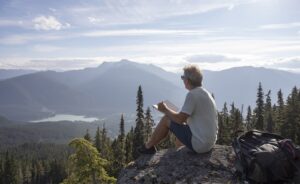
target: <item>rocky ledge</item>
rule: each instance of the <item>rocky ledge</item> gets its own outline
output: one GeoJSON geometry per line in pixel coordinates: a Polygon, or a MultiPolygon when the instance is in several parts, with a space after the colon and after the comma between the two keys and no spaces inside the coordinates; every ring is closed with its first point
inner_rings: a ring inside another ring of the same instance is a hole
{"type": "Polygon", "coordinates": [[[124,169],[120,173],[117,183],[122,184],[134,184],[138,183],[151,184],[157,183],[162,184],[174,184],[219,183],[238,183],[233,176],[235,171],[234,166],[234,153],[231,146],[227,146],[216,145],[210,152],[201,154],[196,154],[183,147],[177,150],[173,149],[162,150],[153,155],[141,155],[136,161],[132,162],[124,169]]]}

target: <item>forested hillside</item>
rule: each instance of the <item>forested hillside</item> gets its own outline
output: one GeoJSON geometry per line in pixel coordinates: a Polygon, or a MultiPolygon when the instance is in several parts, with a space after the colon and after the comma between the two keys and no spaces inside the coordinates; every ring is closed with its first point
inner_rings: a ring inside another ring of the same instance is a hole
{"type": "MultiPolygon", "coordinates": [[[[125,165],[139,156],[137,148],[143,144],[151,135],[154,122],[149,107],[144,111],[143,102],[143,90],[139,86],[136,101],[136,126],[131,128],[129,132],[125,134],[126,119],[121,115],[119,125],[119,135],[113,139],[108,136],[108,130],[104,126],[96,128],[91,135],[92,130],[87,129],[82,139],[76,139],[70,143],[71,148],[65,145],[46,143],[25,143],[19,146],[14,147],[1,144],[0,171],[0,184],[17,183],[31,183],[35,184],[56,183],[71,183],[75,181],[91,181],[114,182],[120,171],[125,165]],[[84,165],[95,162],[100,164],[94,166],[96,170],[85,170],[84,165]],[[85,154],[98,153],[90,159],[87,159],[85,154]],[[81,164],[77,163],[79,158],[82,162],[81,164]],[[91,151],[84,152],[85,148],[91,151]]],[[[217,144],[230,145],[233,137],[237,131],[246,131],[252,129],[257,129],[280,134],[288,138],[292,139],[295,143],[300,144],[300,89],[294,87],[288,95],[287,99],[284,99],[281,89],[277,93],[277,99],[271,99],[271,90],[265,91],[260,83],[257,90],[257,98],[255,107],[247,107],[247,116],[243,118],[243,109],[236,108],[233,102],[229,106],[226,102],[221,112],[219,112],[219,132],[217,144]]],[[[174,141],[173,136],[168,136],[168,138],[158,146],[159,149],[164,148],[168,148],[174,146],[174,141]]]]}

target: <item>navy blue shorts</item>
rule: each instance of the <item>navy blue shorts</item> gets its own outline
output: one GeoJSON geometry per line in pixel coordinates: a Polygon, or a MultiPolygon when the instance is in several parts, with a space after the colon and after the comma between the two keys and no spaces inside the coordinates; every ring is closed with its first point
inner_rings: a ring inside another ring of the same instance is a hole
{"type": "Polygon", "coordinates": [[[171,120],[170,123],[170,130],[180,141],[182,143],[188,148],[193,151],[194,151],[193,147],[192,146],[192,134],[189,126],[184,124],[180,124],[175,122],[171,120]]]}

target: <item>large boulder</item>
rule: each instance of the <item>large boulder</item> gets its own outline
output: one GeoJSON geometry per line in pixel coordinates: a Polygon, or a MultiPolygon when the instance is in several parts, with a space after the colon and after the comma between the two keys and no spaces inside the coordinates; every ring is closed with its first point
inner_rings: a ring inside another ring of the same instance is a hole
{"type": "Polygon", "coordinates": [[[196,154],[183,147],[177,150],[171,149],[162,150],[153,155],[142,155],[135,161],[130,163],[126,168],[122,170],[118,178],[117,183],[122,184],[131,184],[142,183],[146,184],[159,183],[171,184],[176,183],[176,184],[205,183],[239,183],[234,176],[235,169],[234,168],[234,153],[232,147],[228,146],[215,145],[215,146],[210,152],[201,154],[196,154]]]}

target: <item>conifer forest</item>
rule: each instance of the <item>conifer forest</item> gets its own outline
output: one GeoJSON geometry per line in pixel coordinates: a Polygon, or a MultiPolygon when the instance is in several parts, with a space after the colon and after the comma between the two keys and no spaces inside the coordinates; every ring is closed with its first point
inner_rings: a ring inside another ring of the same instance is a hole
{"type": "MultiPolygon", "coordinates": [[[[70,141],[68,145],[61,144],[32,142],[10,147],[0,146],[0,184],[68,184],[79,183],[84,184],[95,183],[115,183],[119,172],[129,163],[139,157],[138,149],[150,137],[155,125],[150,108],[144,108],[142,87],[139,86],[136,97],[136,112],[135,127],[131,127],[129,131],[125,132],[126,119],[121,114],[119,125],[119,135],[113,139],[108,136],[106,126],[98,127],[95,135],[90,134],[90,130],[86,130],[86,134],[70,141]]],[[[227,145],[231,145],[233,137],[237,136],[239,132],[244,132],[252,129],[256,129],[279,134],[285,137],[293,140],[296,144],[300,144],[300,89],[294,87],[289,94],[285,94],[286,99],[281,90],[277,91],[272,91],[263,89],[263,84],[258,83],[256,105],[255,107],[236,107],[234,102],[225,103],[223,107],[218,114],[219,128],[217,144],[227,145]],[[277,93],[277,99],[271,99],[271,93],[277,93]]],[[[167,139],[160,143],[157,149],[163,149],[174,147],[174,136],[170,134],[167,139]]]]}

